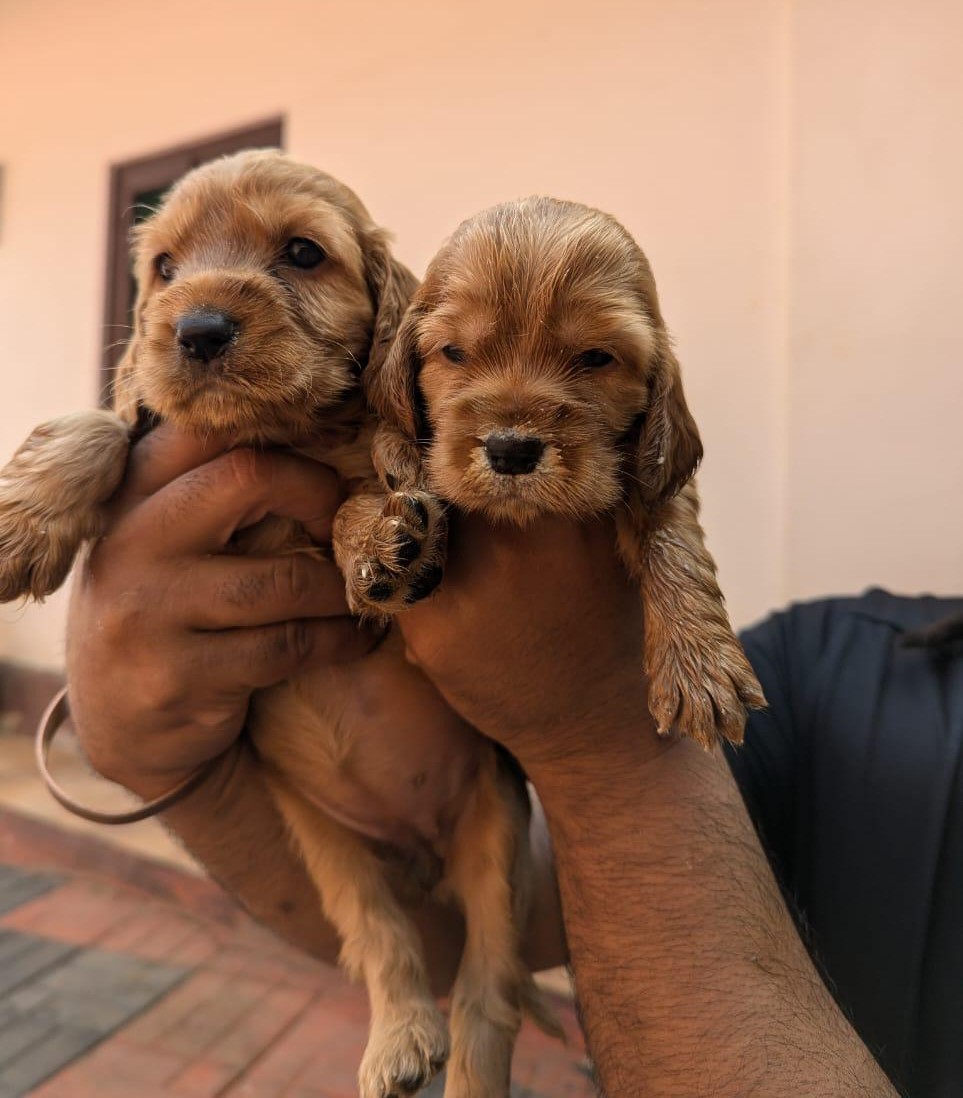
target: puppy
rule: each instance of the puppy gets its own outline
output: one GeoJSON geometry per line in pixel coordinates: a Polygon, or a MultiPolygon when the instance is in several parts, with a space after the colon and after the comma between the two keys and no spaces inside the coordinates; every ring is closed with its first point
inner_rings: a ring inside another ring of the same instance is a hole
{"type": "MultiPolygon", "coordinates": [[[[524,524],[547,512],[578,518],[615,512],[619,553],[642,594],[650,707],[662,734],[673,728],[710,748],[721,736],[735,744],[742,740],[747,708],[765,705],[761,689],[731,628],[698,520],[699,503],[693,475],[703,453],[700,438],[688,408],[648,262],[634,240],[612,217],[578,204],[537,197],[493,208],[462,224],[433,262],[405,317],[390,353],[366,374],[365,385],[382,422],[375,439],[375,461],[387,485],[407,491],[429,489],[447,502],[497,521],[524,524]]],[[[347,574],[353,599],[396,610],[410,597],[409,580],[385,560],[347,574]]]]}
{"type": "MultiPolygon", "coordinates": [[[[363,370],[379,368],[417,281],[389,253],[386,239],[353,193],[333,178],[272,152],[262,151],[221,159],[189,173],[134,236],[138,294],[133,337],[118,372],[113,410],[70,415],[36,429],[0,476],[0,598],[43,597],[62,583],[82,542],[97,537],[103,526],[103,506],[123,477],[131,439],[164,419],[192,432],[226,431],[237,445],[286,447],[336,468],[350,493],[334,520],[334,554],[339,563],[362,573],[366,559],[388,562],[412,599],[436,583],[444,513],[432,496],[418,490],[384,496],[370,459],[375,422],[364,406],[358,381],[363,370]]],[[[511,1054],[523,1007],[548,1029],[555,1027],[519,957],[519,930],[528,915],[528,801],[520,778],[490,744],[458,720],[405,657],[399,636],[393,634],[363,663],[317,671],[253,695],[247,730],[277,804],[319,893],[324,912],[341,936],[343,965],[367,984],[372,1010],[371,1035],[358,1076],[362,1098],[400,1098],[424,1086],[449,1057],[449,1032],[428,987],[420,940],[388,884],[385,865],[361,835],[414,850],[422,863],[442,865],[427,886],[462,906],[468,938],[452,1001],[447,1098],[504,1098],[508,1092],[511,1054]],[[421,699],[419,728],[398,735],[403,718],[367,687],[369,670],[374,684],[391,682],[421,699]]],[[[318,552],[298,524],[271,516],[234,535],[228,551],[252,554],[318,552]]]]}

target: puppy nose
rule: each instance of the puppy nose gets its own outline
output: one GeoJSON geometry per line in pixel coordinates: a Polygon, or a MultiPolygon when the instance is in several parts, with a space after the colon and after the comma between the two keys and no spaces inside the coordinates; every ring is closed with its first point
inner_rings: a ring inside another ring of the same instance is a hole
{"type": "Polygon", "coordinates": [[[188,358],[207,363],[221,356],[239,328],[236,322],[221,312],[210,310],[199,310],[181,317],[176,326],[176,335],[180,346],[188,358]]]}
{"type": "Polygon", "coordinates": [[[545,448],[543,442],[537,437],[520,435],[512,431],[491,432],[485,440],[485,449],[491,468],[497,473],[509,475],[529,474],[537,467],[545,448]]]}

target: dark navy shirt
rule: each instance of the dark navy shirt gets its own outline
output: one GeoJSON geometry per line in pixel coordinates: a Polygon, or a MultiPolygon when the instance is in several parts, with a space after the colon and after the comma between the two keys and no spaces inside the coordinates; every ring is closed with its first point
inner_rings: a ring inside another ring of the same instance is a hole
{"type": "Polygon", "coordinates": [[[838,1001],[898,1088],[912,1098],[963,1098],[963,648],[960,644],[937,651],[901,646],[903,633],[963,610],[963,599],[901,598],[876,589],[861,597],[800,604],[745,632],[743,640],[771,707],[751,717],[744,748],[729,755],[733,772],[807,941],[838,1001]]]}

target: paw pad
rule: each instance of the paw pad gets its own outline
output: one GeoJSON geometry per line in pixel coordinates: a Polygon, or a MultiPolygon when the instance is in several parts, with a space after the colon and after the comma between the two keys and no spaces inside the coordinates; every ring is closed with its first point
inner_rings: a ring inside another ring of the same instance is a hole
{"type": "Polygon", "coordinates": [[[424,569],[415,576],[409,586],[408,592],[405,597],[405,602],[409,604],[419,601],[433,592],[439,585],[443,577],[443,567],[439,564],[431,564],[424,569]]]}
{"type": "Polygon", "coordinates": [[[426,493],[394,492],[385,501],[381,515],[372,526],[365,547],[355,560],[352,568],[346,570],[349,576],[349,596],[355,609],[373,608],[380,614],[392,614],[429,595],[441,582],[443,571],[441,562],[446,528],[443,504],[426,493]]]}
{"type": "Polygon", "coordinates": [[[397,561],[404,567],[408,567],[417,560],[421,553],[421,544],[416,538],[406,533],[401,535],[397,544],[395,553],[397,561]]]}

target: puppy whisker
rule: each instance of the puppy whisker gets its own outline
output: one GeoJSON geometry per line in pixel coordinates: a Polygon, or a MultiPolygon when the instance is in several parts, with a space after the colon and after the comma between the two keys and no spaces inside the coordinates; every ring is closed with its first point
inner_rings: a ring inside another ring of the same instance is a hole
{"type": "Polygon", "coordinates": [[[104,346],[105,352],[114,350],[116,348],[125,346],[128,342],[128,337],[123,337],[104,346]]]}
{"type": "Polygon", "coordinates": [[[140,220],[141,223],[146,220],[155,216],[161,207],[143,203],[136,203],[127,207],[123,212],[123,216],[126,220],[133,214],[140,213],[144,215],[140,220]]]}

